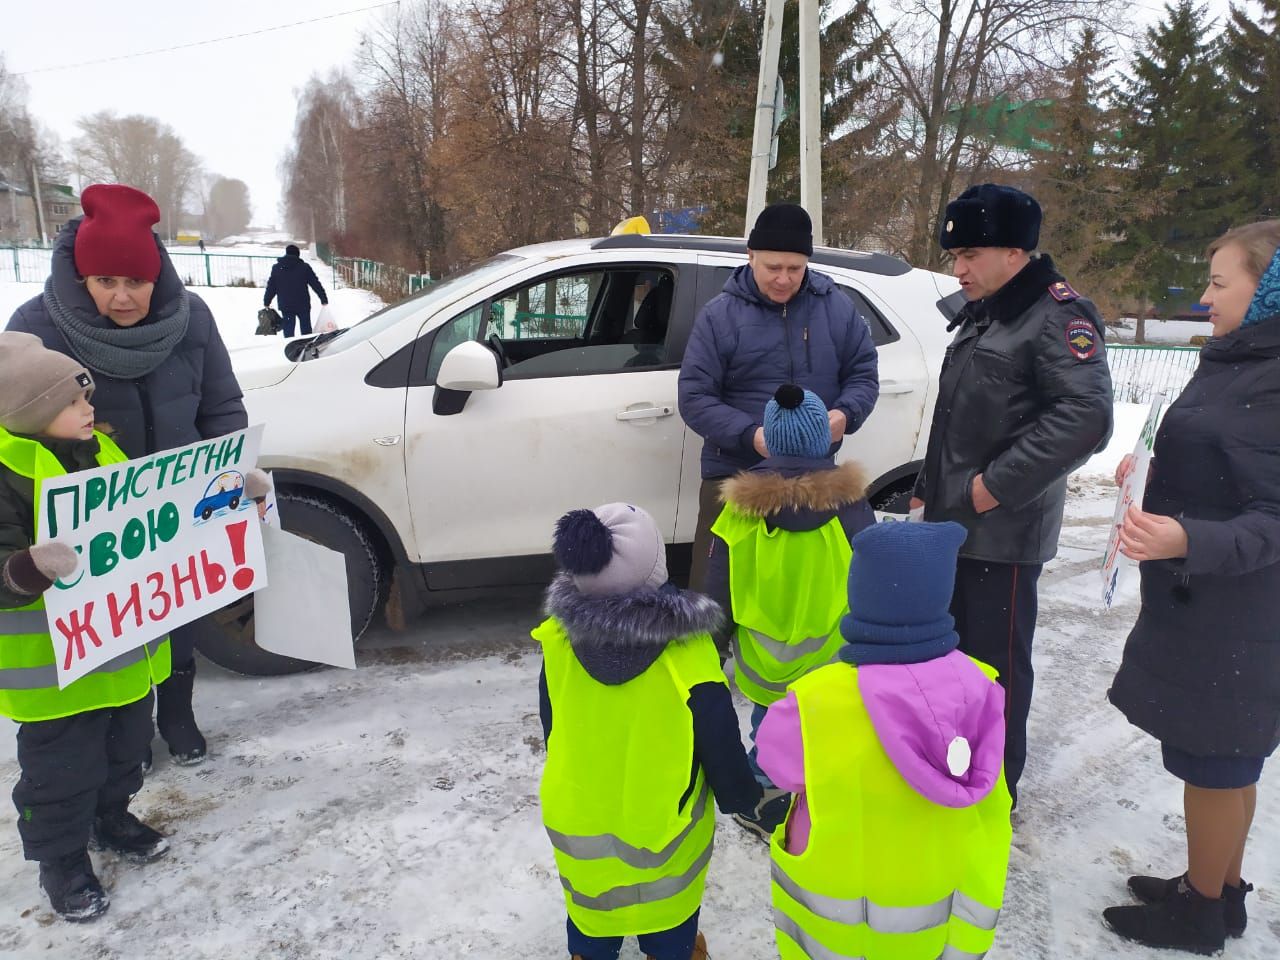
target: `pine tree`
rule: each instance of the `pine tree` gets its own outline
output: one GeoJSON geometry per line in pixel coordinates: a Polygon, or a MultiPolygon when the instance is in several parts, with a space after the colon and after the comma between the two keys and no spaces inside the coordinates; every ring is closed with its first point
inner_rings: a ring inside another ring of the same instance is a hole
{"type": "Polygon", "coordinates": [[[1263,9],[1257,22],[1250,19],[1247,8],[1234,6],[1227,28],[1226,68],[1232,83],[1232,92],[1244,117],[1243,135],[1248,157],[1251,201],[1254,215],[1259,218],[1280,217],[1280,0],[1257,0],[1263,9]]]}
{"type": "Polygon", "coordinates": [[[1136,269],[1130,289],[1161,312],[1186,304],[1205,279],[1204,249],[1218,234],[1246,217],[1246,158],[1241,149],[1241,120],[1218,62],[1211,52],[1216,45],[1205,9],[1185,0],[1165,7],[1165,22],[1147,32],[1145,49],[1140,53],[1118,99],[1122,112],[1122,150],[1132,171],[1134,189],[1153,199],[1152,210],[1122,224],[1124,239],[1116,245],[1115,254],[1136,269]]]}

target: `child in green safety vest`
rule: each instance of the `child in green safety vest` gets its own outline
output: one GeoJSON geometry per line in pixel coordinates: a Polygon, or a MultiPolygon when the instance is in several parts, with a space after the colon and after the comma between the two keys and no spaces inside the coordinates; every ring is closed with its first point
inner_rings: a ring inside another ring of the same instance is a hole
{"type": "Polygon", "coordinates": [[[553,551],[561,569],[545,596],[547,619],[531,634],[541,644],[540,713],[546,745],[546,762],[540,789],[541,811],[566,899],[568,953],[577,960],[616,960],[625,936],[637,936],[642,952],[652,960],[705,960],[708,948],[697,926],[715,827],[715,806],[728,813],[753,810],[762,795],[746,759],[733,706],[712,635],[722,622],[722,612],[710,598],[668,584],[664,539],[650,515],[632,504],[614,503],[567,513],[557,524],[553,551]]]}
{"type": "Polygon", "coordinates": [[[868,960],[929,960],[984,957],[991,948],[1002,903],[1011,841],[1010,798],[1004,779],[1005,700],[993,669],[960,653],[950,605],[958,552],[967,532],[957,523],[882,522],[856,535],[847,588],[851,612],[841,624],[843,642],[836,661],[802,677],[768,711],[758,731],[759,764],[796,798],[785,822],[772,836],[772,895],[777,946],[783,960],[819,957],[862,957],[868,960]]]}
{"type": "MultiPolygon", "coordinates": [[[[752,741],[768,706],[781,698],[791,683],[832,660],[840,646],[839,621],[848,611],[845,586],[851,557],[850,538],[874,522],[874,514],[865,497],[866,480],[857,463],[836,464],[831,454],[832,437],[828,411],[819,396],[794,384],[782,385],[764,410],[763,429],[768,458],[724,482],[720,492],[725,505],[714,525],[706,581],[708,593],[724,607],[733,625],[734,682],[753,706],[750,725],[752,741]]],[[[733,817],[740,825],[766,842],[786,812],[789,799],[757,765],[754,745],[749,756],[758,781],[767,789],[759,808],[733,817]]]]}
{"type": "Polygon", "coordinates": [[[58,688],[54,649],[42,598],[56,580],[73,575],[78,565],[77,549],[56,539],[35,544],[37,495],[45,479],[127,459],[115,444],[94,428],[92,375],[71,357],[47,349],[33,334],[0,332],[0,714],[19,722],[16,751],[21,774],[13,793],[25,858],[39,862],[39,881],[57,914],[68,921],[88,921],[106,912],[110,900],[96,877],[87,851],[90,843],[142,863],[165,854],[168,840],[127,811],[130,799],[142,786],[142,762],[152,738],[152,686],[163,681],[171,671],[168,639],[155,641],[112,660],[62,689],[58,688]]]}

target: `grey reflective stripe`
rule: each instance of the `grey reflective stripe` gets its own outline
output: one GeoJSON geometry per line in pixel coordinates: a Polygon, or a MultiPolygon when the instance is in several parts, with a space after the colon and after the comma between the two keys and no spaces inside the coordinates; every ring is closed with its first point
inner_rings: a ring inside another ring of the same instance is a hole
{"type": "Polygon", "coordinates": [[[767,690],[779,693],[786,693],[788,684],[768,681],[761,677],[747,664],[742,656],[740,641],[735,637],[732,642],[735,664],[735,670],[739,670],[751,682],[767,690]]]}
{"type": "Polygon", "coordinates": [[[832,950],[816,940],[787,915],[775,906],[774,911],[774,922],[776,929],[784,933],[799,946],[806,956],[814,960],[865,960],[861,955],[848,955],[832,950]]]}
{"type": "Polygon", "coordinates": [[[789,663],[818,652],[829,642],[830,635],[809,638],[797,643],[792,644],[781,642],[755,630],[748,628],[749,633],[754,641],[758,643],[769,656],[781,663],[789,663]]]}
{"type": "Polygon", "coordinates": [[[772,878],[784,892],[811,912],[827,920],[852,926],[864,923],[871,929],[881,933],[900,934],[916,933],[943,925],[953,916],[986,930],[994,930],[999,911],[991,909],[958,891],[931,904],[905,907],[882,906],[864,898],[842,899],[815,893],[804,889],[785,873],[778,862],[772,864],[772,878]]]}
{"type": "Polygon", "coordinates": [[[584,908],[603,911],[616,910],[631,906],[661,901],[681,893],[695,882],[698,876],[707,866],[711,858],[714,844],[710,841],[706,848],[685,872],[677,876],[669,876],[650,881],[612,888],[594,896],[588,896],[576,890],[567,878],[561,876],[562,885],[577,905],[584,908]]]}
{"type": "Polygon", "coordinates": [[[986,956],[986,951],[975,953],[963,950],[959,948],[949,944],[937,960],[983,960],[986,956]]]}
{"type": "Polygon", "coordinates": [[[953,896],[952,913],[958,918],[978,928],[985,930],[995,930],[1001,910],[991,908],[958,890],[953,896]]]}
{"type": "MultiPolygon", "coordinates": [[[[0,669],[0,690],[32,690],[58,686],[56,664],[51,663],[45,665],[22,668],[0,669]]],[[[91,671],[89,675],[100,673],[112,673],[133,665],[144,658],[144,648],[140,646],[121,654],[91,671]]],[[[146,651],[154,656],[166,638],[162,638],[145,644],[146,651]]]]}
{"type": "Polygon", "coordinates": [[[11,636],[31,634],[42,634],[48,632],[48,621],[46,611],[42,609],[30,610],[10,610],[0,610],[0,636],[11,636]]]}
{"type": "Polygon", "coordinates": [[[608,858],[617,858],[629,866],[639,869],[647,869],[665,865],[705,816],[710,792],[709,787],[705,781],[691,813],[691,820],[680,833],[661,850],[653,851],[629,844],[615,835],[575,836],[565,834],[547,827],[546,830],[554,847],[561,852],[578,860],[596,860],[608,858]]]}
{"type": "Polygon", "coordinates": [[[54,664],[22,668],[12,668],[0,670],[0,689],[13,691],[18,690],[31,690],[57,686],[57,672],[54,664]]]}

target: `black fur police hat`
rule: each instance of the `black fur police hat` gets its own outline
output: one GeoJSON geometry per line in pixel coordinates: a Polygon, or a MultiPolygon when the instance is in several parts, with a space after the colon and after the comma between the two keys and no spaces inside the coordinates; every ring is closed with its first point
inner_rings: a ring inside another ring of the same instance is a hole
{"type": "Polygon", "coordinates": [[[1037,247],[1042,216],[1041,208],[1033,197],[1012,187],[988,183],[970,187],[947,205],[940,233],[940,244],[943,249],[975,247],[1007,247],[1031,251],[1037,247]]]}

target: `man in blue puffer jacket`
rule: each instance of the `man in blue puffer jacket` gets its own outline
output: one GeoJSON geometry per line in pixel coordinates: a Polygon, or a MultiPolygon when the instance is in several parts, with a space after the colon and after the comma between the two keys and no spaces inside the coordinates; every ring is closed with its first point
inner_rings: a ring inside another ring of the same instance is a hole
{"type": "Polygon", "coordinates": [[[748,263],[733,272],[722,291],[698,315],[684,354],[679,381],[679,410],[687,425],[703,438],[699,508],[690,581],[691,589],[702,589],[710,543],[710,527],[720,510],[719,485],[724,479],[757,464],[768,455],[761,422],[766,405],[783,383],[796,383],[818,395],[828,409],[833,455],[845,436],[859,429],[874,409],[879,390],[877,356],[868,325],[830,278],[807,268],[813,248],[810,216],[797,204],[774,204],[762,211],[748,238],[748,263]]]}

